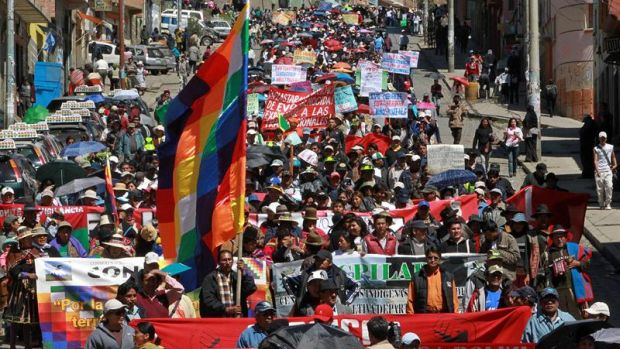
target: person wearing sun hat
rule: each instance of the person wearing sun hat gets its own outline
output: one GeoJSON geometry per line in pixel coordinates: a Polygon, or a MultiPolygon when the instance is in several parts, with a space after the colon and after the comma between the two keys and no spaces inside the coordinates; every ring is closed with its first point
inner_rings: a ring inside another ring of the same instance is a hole
{"type": "Polygon", "coordinates": [[[67,221],[61,221],[57,227],[57,232],[55,238],[50,241],[50,245],[58,250],[58,251],[62,257],[86,257],[87,253],[81,243],[72,235],[73,229],[72,225],[67,221]]]}
{"type": "Polygon", "coordinates": [[[110,240],[102,243],[104,250],[102,253],[102,258],[114,259],[125,258],[134,256],[133,250],[130,245],[127,244],[127,240],[124,239],[122,235],[117,233],[118,234],[114,234],[110,240]]]}
{"type": "Polygon", "coordinates": [[[48,243],[48,233],[44,228],[40,226],[36,226],[32,231],[33,247],[37,249],[43,256],[48,257],[61,257],[58,251],[48,243]]]}

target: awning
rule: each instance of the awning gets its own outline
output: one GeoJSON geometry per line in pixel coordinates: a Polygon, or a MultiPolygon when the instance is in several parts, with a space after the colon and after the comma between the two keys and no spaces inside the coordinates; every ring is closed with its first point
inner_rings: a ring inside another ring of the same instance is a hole
{"type": "Polygon", "coordinates": [[[29,23],[49,23],[51,19],[33,0],[22,0],[16,1],[14,3],[15,14],[21,18],[24,22],[29,23]]]}
{"type": "Polygon", "coordinates": [[[88,15],[80,11],[77,11],[78,14],[80,18],[81,18],[84,20],[88,20],[92,22],[97,25],[100,25],[103,21],[103,20],[93,16],[88,15]]]}

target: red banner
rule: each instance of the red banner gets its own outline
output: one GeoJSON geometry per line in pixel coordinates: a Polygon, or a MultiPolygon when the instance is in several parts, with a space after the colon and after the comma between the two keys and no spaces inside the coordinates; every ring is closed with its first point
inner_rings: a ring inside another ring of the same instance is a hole
{"type": "Polygon", "coordinates": [[[385,154],[391,143],[391,139],[388,135],[371,133],[362,137],[358,136],[354,136],[350,135],[346,136],[345,144],[345,148],[347,153],[356,145],[362,146],[366,152],[367,146],[371,143],[375,143],[378,147],[380,153],[385,154]]]}
{"type": "MultiPolygon", "coordinates": [[[[381,315],[388,321],[394,321],[401,324],[401,333],[414,332],[419,335],[423,343],[443,343],[452,342],[475,343],[519,343],[523,332],[530,317],[531,312],[529,307],[519,307],[484,312],[456,314],[381,315]]],[[[240,319],[228,318],[206,318],[202,319],[147,319],[155,326],[158,336],[162,338],[161,345],[169,349],[205,348],[234,348],[237,340],[241,332],[255,323],[255,319],[247,318],[240,319]]],[[[366,323],[374,314],[366,315],[343,315],[335,317],[334,324],[361,339],[364,346],[369,344],[366,323]]],[[[313,322],[312,318],[288,318],[291,325],[313,322]]],[[[466,345],[454,346],[444,346],[452,344],[440,344],[431,348],[474,348],[466,345]]]]}
{"type": "Polygon", "coordinates": [[[432,343],[428,344],[424,343],[420,347],[420,349],[533,349],[537,346],[532,343],[432,343]]]}
{"type": "Polygon", "coordinates": [[[586,211],[589,198],[589,194],[585,193],[575,193],[559,191],[535,186],[529,186],[520,190],[506,201],[515,205],[519,211],[524,212],[528,218],[536,212],[536,208],[541,204],[545,204],[553,214],[551,218],[551,225],[559,224],[572,233],[572,241],[579,242],[583,231],[586,211]]]}
{"type": "Polygon", "coordinates": [[[325,85],[324,87],[312,93],[289,91],[271,86],[269,96],[265,104],[265,109],[262,124],[262,130],[274,130],[278,128],[278,116],[283,115],[288,119],[292,117],[297,117],[299,121],[298,127],[305,128],[326,128],[329,117],[335,115],[334,90],[334,85],[325,85]]]}

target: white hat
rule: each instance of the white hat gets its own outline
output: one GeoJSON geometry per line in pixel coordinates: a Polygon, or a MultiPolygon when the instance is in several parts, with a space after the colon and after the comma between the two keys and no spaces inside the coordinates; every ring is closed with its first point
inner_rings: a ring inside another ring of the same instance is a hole
{"type": "Polygon", "coordinates": [[[484,181],[479,181],[475,182],[475,188],[486,188],[486,185],[484,181]]]}
{"type": "Polygon", "coordinates": [[[253,135],[257,134],[257,131],[253,129],[249,129],[247,132],[248,135],[253,135]]]}
{"type": "Polygon", "coordinates": [[[470,156],[468,154],[464,154],[464,160],[470,160],[470,156]]]}
{"type": "Polygon", "coordinates": [[[364,148],[358,145],[355,146],[351,148],[351,149],[355,151],[363,151],[364,149],[364,148]]]}
{"type": "Polygon", "coordinates": [[[276,159],[274,160],[273,160],[270,166],[275,167],[273,166],[278,166],[282,167],[283,166],[283,162],[281,160],[277,159],[276,159]]]}
{"type": "Polygon", "coordinates": [[[119,161],[118,157],[113,155],[114,156],[110,156],[109,158],[109,161],[115,163],[119,163],[119,161]]]}
{"type": "Polygon", "coordinates": [[[421,341],[418,335],[414,333],[410,332],[408,332],[403,335],[401,340],[402,344],[409,345],[413,344],[413,342],[417,340],[418,342],[422,342],[421,341]]]}
{"type": "Polygon", "coordinates": [[[334,151],[334,150],[333,146],[329,145],[328,145],[324,147],[324,150],[329,150],[327,149],[334,151]]]}
{"type": "Polygon", "coordinates": [[[609,307],[606,303],[602,302],[594,302],[589,308],[585,309],[586,312],[592,315],[601,315],[610,316],[610,311],[609,307]]]}
{"type": "Polygon", "coordinates": [[[495,188],[491,190],[490,193],[497,193],[495,194],[503,195],[503,194],[502,190],[498,188],[495,188]]]}
{"type": "Polygon", "coordinates": [[[396,135],[391,138],[393,141],[399,141],[401,140],[400,136],[396,135]]]}
{"type": "Polygon", "coordinates": [[[41,196],[42,198],[45,197],[52,197],[53,199],[54,195],[53,191],[49,189],[46,189],[41,192],[41,196]]]}
{"type": "Polygon", "coordinates": [[[327,280],[328,278],[328,276],[325,270],[316,270],[312,272],[308,279],[307,283],[308,283],[314,280],[327,280]]]}
{"type": "Polygon", "coordinates": [[[157,264],[159,260],[159,256],[154,252],[149,252],[145,255],[144,259],[144,263],[145,265],[152,264],[157,264]]]}
{"type": "Polygon", "coordinates": [[[418,117],[421,118],[426,116],[425,112],[421,111],[418,112],[418,117]]]}
{"type": "Polygon", "coordinates": [[[394,185],[394,189],[397,188],[399,188],[404,189],[404,183],[400,182],[396,182],[394,185]]]}
{"type": "Polygon", "coordinates": [[[163,132],[165,130],[163,125],[156,125],[158,126],[154,127],[154,130],[158,130],[163,132]]]}
{"type": "Polygon", "coordinates": [[[87,199],[92,199],[96,200],[97,199],[97,195],[95,191],[93,190],[86,190],[84,194],[82,195],[82,199],[89,198],[87,199]]]}
{"type": "Polygon", "coordinates": [[[421,159],[421,157],[419,155],[415,154],[411,156],[411,161],[420,161],[421,159]]]}
{"type": "Polygon", "coordinates": [[[133,210],[134,208],[133,206],[127,203],[126,203],[122,205],[121,204],[120,211],[122,211],[133,210]]]}
{"type": "Polygon", "coordinates": [[[14,190],[10,187],[4,187],[1,192],[1,195],[6,195],[4,194],[10,193],[14,195],[14,190]]]}
{"type": "Polygon", "coordinates": [[[485,193],[484,189],[481,188],[477,188],[473,191],[477,194],[481,195],[485,195],[485,193]]]}
{"type": "Polygon", "coordinates": [[[121,173],[121,177],[129,176],[134,177],[136,176],[132,173],[128,171],[123,172],[121,173]]]}
{"type": "Polygon", "coordinates": [[[109,299],[104,305],[104,314],[106,314],[111,311],[128,308],[127,307],[127,306],[116,299],[109,299]]]}
{"type": "Polygon", "coordinates": [[[137,65],[143,65],[145,64],[141,61],[139,61],[138,60],[137,65]]]}
{"type": "Polygon", "coordinates": [[[600,131],[598,137],[600,138],[602,137],[607,138],[607,133],[604,131],[600,131]]]}

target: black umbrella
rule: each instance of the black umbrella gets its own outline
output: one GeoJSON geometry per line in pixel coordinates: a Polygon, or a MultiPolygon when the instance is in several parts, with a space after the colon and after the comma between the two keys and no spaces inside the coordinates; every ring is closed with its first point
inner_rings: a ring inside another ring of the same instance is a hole
{"type": "Polygon", "coordinates": [[[76,179],[57,188],[55,192],[56,196],[63,196],[80,192],[86,189],[97,186],[101,184],[105,183],[105,180],[97,177],[89,177],[85,178],[80,178],[76,179]]]}
{"type": "Polygon", "coordinates": [[[358,338],[335,327],[317,323],[313,324],[308,324],[285,327],[274,332],[264,339],[259,348],[262,349],[277,349],[281,348],[294,349],[298,348],[303,349],[311,348],[316,349],[360,349],[364,348],[358,338]]]}
{"type": "Polygon", "coordinates": [[[536,345],[536,349],[561,349],[574,347],[577,342],[580,338],[593,333],[603,328],[609,327],[608,322],[597,320],[582,320],[578,321],[569,321],[564,323],[554,330],[542,337],[536,345]]]}
{"type": "Polygon", "coordinates": [[[258,167],[270,164],[274,160],[279,159],[285,163],[289,160],[286,157],[278,147],[270,147],[263,145],[252,145],[247,148],[247,157],[246,166],[249,168],[258,168],[258,167]]]}
{"type": "Polygon", "coordinates": [[[61,186],[76,179],[86,177],[86,171],[75,163],[75,162],[67,160],[55,160],[38,168],[36,175],[36,179],[42,182],[47,179],[51,179],[56,186],[61,186]]]}

